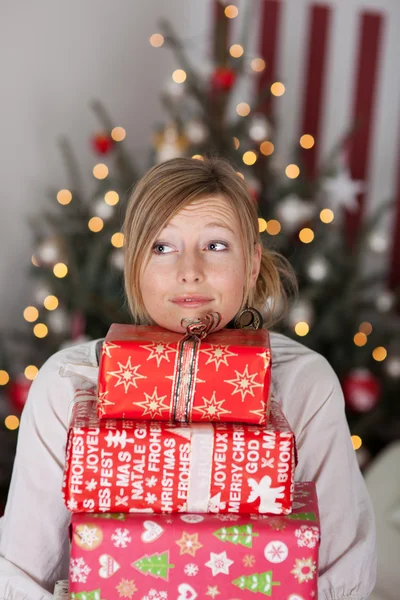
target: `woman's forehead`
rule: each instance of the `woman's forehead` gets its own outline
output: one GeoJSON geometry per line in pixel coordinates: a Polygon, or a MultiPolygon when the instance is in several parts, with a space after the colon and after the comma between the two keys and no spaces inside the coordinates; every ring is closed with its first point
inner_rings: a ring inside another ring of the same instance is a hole
{"type": "Polygon", "coordinates": [[[193,222],[200,222],[203,224],[207,221],[211,220],[222,221],[231,226],[238,226],[238,221],[236,213],[231,203],[226,198],[219,196],[210,196],[193,201],[184,207],[170,219],[168,225],[175,225],[193,222]]]}

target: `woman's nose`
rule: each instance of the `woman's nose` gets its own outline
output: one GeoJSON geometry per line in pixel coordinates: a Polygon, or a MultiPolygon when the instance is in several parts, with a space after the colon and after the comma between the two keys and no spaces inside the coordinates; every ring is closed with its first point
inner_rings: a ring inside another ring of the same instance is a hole
{"type": "Polygon", "coordinates": [[[202,263],[201,258],[194,253],[190,253],[185,255],[180,258],[178,268],[178,280],[182,283],[201,283],[204,279],[204,271],[202,263]]]}

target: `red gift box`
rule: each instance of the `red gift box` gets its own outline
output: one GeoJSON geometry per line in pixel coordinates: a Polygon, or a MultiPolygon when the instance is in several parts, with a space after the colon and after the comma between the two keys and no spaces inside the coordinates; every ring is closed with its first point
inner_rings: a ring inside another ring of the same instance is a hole
{"type": "Polygon", "coordinates": [[[162,420],[180,422],[220,421],[227,422],[243,422],[255,424],[266,424],[268,413],[271,372],[271,356],[268,333],[265,329],[255,330],[231,330],[225,329],[209,334],[203,341],[193,336],[186,340],[181,334],[168,331],[160,327],[112,324],[103,344],[100,362],[98,390],[99,398],[98,410],[100,418],[127,418],[141,420],[162,420]]]}
{"type": "Polygon", "coordinates": [[[69,510],[73,512],[182,512],[263,513],[270,512],[287,514],[291,511],[295,462],[295,441],[294,436],[278,404],[271,401],[271,416],[267,426],[221,423],[172,424],[160,421],[98,420],[95,399],[86,392],[78,392],[74,403],[68,437],[63,487],[64,499],[69,510]]]}
{"type": "Polygon", "coordinates": [[[282,600],[317,600],[318,556],[320,533],[315,483],[295,483],[294,512],[287,516],[245,515],[226,514],[222,515],[176,514],[171,515],[77,514],[72,515],[69,592],[71,600],[110,598],[125,598],[143,600],[189,600],[214,598],[247,600],[258,594],[282,600]]]}

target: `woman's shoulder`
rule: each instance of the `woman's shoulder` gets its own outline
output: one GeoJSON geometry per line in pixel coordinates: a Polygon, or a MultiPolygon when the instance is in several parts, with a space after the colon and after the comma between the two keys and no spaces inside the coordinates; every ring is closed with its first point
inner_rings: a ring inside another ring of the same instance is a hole
{"type": "Polygon", "coordinates": [[[270,341],[273,365],[281,367],[285,365],[290,369],[296,366],[304,365],[308,367],[312,365],[330,369],[330,365],[324,356],[301,343],[278,332],[270,331],[270,341]]]}
{"type": "Polygon", "coordinates": [[[311,414],[331,396],[337,399],[342,403],[342,397],[340,385],[337,375],[328,361],[324,356],[301,343],[277,332],[270,332],[270,338],[272,361],[272,390],[284,408],[290,412],[300,410],[311,414]]]}

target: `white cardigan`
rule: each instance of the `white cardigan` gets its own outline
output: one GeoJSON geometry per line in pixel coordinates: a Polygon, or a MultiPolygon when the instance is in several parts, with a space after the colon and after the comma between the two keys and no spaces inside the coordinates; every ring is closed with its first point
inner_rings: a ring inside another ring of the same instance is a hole
{"type": "MultiPolygon", "coordinates": [[[[272,367],[272,389],[296,435],[298,450],[298,463],[295,480],[316,481],[321,521],[321,537],[318,600],[366,600],[372,591],[375,581],[375,525],[371,502],[358,466],[345,416],[343,395],[337,377],[325,358],[283,335],[271,332],[272,367]]],[[[68,560],[69,550],[68,529],[70,514],[64,506],[61,493],[68,419],[75,388],[93,389],[98,372],[95,350],[96,340],[60,350],[45,363],[33,383],[22,415],[16,456],[6,511],[0,522],[0,600],[46,600],[53,597],[51,593],[57,580],[68,578],[68,560]]]]}

